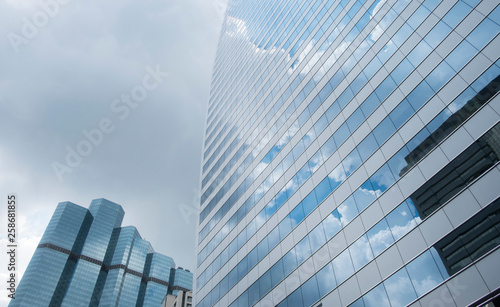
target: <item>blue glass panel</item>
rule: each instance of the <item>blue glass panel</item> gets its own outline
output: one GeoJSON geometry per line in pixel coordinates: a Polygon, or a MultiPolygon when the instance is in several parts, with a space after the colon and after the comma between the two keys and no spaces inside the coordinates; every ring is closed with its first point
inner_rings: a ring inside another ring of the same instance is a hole
{"type": "Polygon", "coordinates": [[[342,164],[339,164],[328,176],[330,184],[330,185],[332,188],[332,190],[334,190],[345,180],[347,176],[346,175],[342,164]]]}
{"type": "Polygon", "coordinates": [[[294,249],[292,249],[282,258],[283,268],[284,275],[286,276],[294,270],[297,266],[298,265],[297,260],[294,249]]]}
{"type": "Polygon", "coordinates": [[[426,34],[425,41],[431,46],[429,47],[434,48],[438,46],[447,35],[451,32],[451,28],[446,24],[442,21],[439,21],[427,35],[426,34]]]}
{"type": "Polygon", "coordinates": [[[281,280],[285,277],[283,269],[283,265],[282,260],[279,260],[278,262],[271,267],[270,272],[272,273],[270,273],[272,281],[272,287],[276,286],[281,280]]]}
{"type": "Polygon", "coordinates": [[[391,307],[384,285],[380,284],[362,297],[365,304],[365,307],[391,307]]]}
{"type": "Polygon", "coordinates": [[[436,264],[437,265],[443,279],[447,279],[450,276],[443,262],[442,258],[438,253],[434,247],[431,247],[429,250],[436,264]]]}
{"type": "Polygon", "coordinates": [[[374,189],[378,195],[385,191],[385,190],[395,182],[395,179],[392,173],[387,164],[386,164],[380,168],[370,179],[374,189]]]}
{"type": "Polygon", "coordinates": [[[346,122],[351,132],[355,131],[364,120],[365,118],[361,110],[361,109],[358,108],[348,119],[346,122]]]}
{"type": "Polygon", "coordinates": [[[392,78],[400,83],[413,71],[414,67],[407,59],[404,59],[393,71],[391,74],[392,78]]]}
{"type": "Polygon", "coordinates": [[[408,120],[414,113],[414,111],[407,100],[403,100],[390,114],[390,117],[394,124],[396,128],[400,128],[406,120],[408,120]]]}
{"type": "Polygon", "coordinates": [[[443,281],[443,278],[430,252],[431,251],[426,251],[406,266],[407,270],[412,282],[418,296],[425,294],[426,292],[430,290],[443,281]]]}
{"type": "Polygon", "coordinates": [[[282,220],[278,226],[280,235],[280,239],[282,240],[286,237],[285,236],[289,234],[292,228],[292,222],[290,217],[288,216],[282,220]]]}
{"type": "Polygon", "coordinates": [[[317,198],[318,202],[321,202],[331,193],[332,189],[331,189],[328,177],[325,177],[316,187],[314,190],[317,198]]]}
{"type": "Polygon", "coordinates": [[[263,259],[263,258],[269,251],[268,241],[267,238],[263,239],[257,246],[258,253],[258,257],[259,259],[263,259]]]}
{"type": "Polygon", "coordinates": [[[253,249],[247,256],[248,266],[251,268],[257,264],[259,259],[258,260],[257,249],[253,249]]]}
{"type": "Polygon", "coordinates": [[[248,305],[252,305],[260,299],[259,286],[259,281],[257,281],[246,290],[248,297],[248,305]]]}
{"type": "Polygon", "coordinates": [[[405,23],[392,38],[391,40],[394,44],[394,45],[398,47],[402,45],[402,44],[414,31],[409,25],[405,23]]]}
{"type": "Polygon", "coordinates": [[[407,22],[413,29],[417,29],[417,28],[422,22],[429,14],[430,13],[428,9],[424,6],[420,6],[412,15],[408,20],[407,22]]]}
{"type": "Polygon", "coordinates": [[[325,113],[326,116],[329,122],[330,122],[338,115],[340,111],[340,107],[338,103],[333,103],[325,113]]]}
{"type": "Polygon", "coordinates": [[[369,230],[367,233],[368,238],[374,254],[375,256],[379,254],[383,251],[394,242],[394,239],[388,225],[386,220],[383,219],[369,230]]]}
{"type": "Polygon", "coordinates": [[[357,209],[357,207],[353,197],[352,195],[344,201],[337,209],[343,225],[344,226],[352,220],[359,212],[357,209]]]}
{"type": "Polygon", "coordinates": [[[326,237],[323,228],[322,224],[320,224],[314,228],[308,235],[311,247],[312,250],[315,251],[324,244],[326,243],[326,237]]]}
{"type": "Polygon", "coordinates": [[[362,161],[366,161],[370,155],[371,156],[378,148],[378,145],[376,140],[373,134],[371,133],[357,146],[357,150],[359,153],[362,161]]]}
{"type": "MultiPolygon", "coordinates": [[[[239,262],[235,269],[236,269],[237,273],[237,280],[240,280],[248,271],[248,266],[247,257],[246,257],[241,261],[239,262]]],[[[266,241],[265,239],[264,241],[266,241]]],[[[261,258],[262,260],[262,257],[261,258]]]]}
{"type": "Polygon", "coordinates": [[[380,100],[380,101],[384,101],[391,92],[395,89],[397,85],[394,81],[391,76],[389,76],[376,88],[375,92],[380,100]]]}
{"type": "Polygon", "coordinates": [[[334,269],[334,270],[337,280],[338,283],[341,283],[354,273],[354,269],[348,249],[347,249],[339,255],[331,262],[334,269]]]}
{"type": "Polygon", "coordinates": [[[287,306],[290,307],[301,307],[305,306],[303,304],[301,289],[300,288],[298,289],[288,296],[287,301],[287,306]]]}
{"type": "Polygon", "coordinates": [[[384,143],[396,130],[396,128],[393,123],[389,117],[386,117],[373,131],[373,133],[377,141],[380,145],[384,143]]]}
{"type": "Polygon", "coordinates": [[[343,109],[351,99],[352,99],[354,95],[350,88],[348,88],[338,97],[337,101],[341,109],[343,109]]]}
{"type": "Polygon", "coordinates": [[[414,110],[418,110],[434,93],[434,92],[430,86],[424,81],[418,85],[407,97],[407,99],[410,103],[414,110]]]}
{"type": "MultiPolygon", "coordinates": [[[[333,267],[331,263],[328,263],[325,267],[320,270],[316,275],[317,281],[318,283],[319,293],[320,297],[325,295],[336,287],[337,283],[335,277],[333,267]]],[[[326,255],[327,258],[330,255],[326,255]]]]}
{"type": "Polygon", "coordinates": [[[363,235],[350,246],[349,249],[354,267],[356,271],[358,270],[371,260],[374,258],[373,253],[366,235],[363,235]]]}
{"type": "Polygon", "coordinates": [[[471,10],[472,8],[468,5],[462,1],[458,1],[450,11],[443,17],[443,21],[447,23],[449,26],[453,28],[457,26],[467,15],[471,10]]]}
{"type": "Polygon", "coordinates": [[[362,103],[361,108],[365,117],[368,117],[380,104],[380,100],[375,93],[373,93],[362,103]]]}
{"type": "Polygon", "coordinates": [[[294,227],[303,220],[305,216],[303,208],[302,203],[301,203],[297,205],[295,209],[290,212],[289,216],[292,222],[292,226],[294,227]]]}
{"type": "Polygon", "coordinates": [[[478,25],[474,31],[472,31],[466,39],[477,49],[480,50],[497,34],[498,34],[500,30],[500,26],[494,22],[489,19],[485,19],[478,25]]]}
{"type": "Polygon", "coordinates": [[[268,242],[270,249],[274,248],[280,241],[279,227],[275,227],[268,235],[268,242]]]}
{"type": "Polygon", "coordinates": [[[456,71],[459,71],[467,62],[471,60],[473,56],[477,53],[477,49],[472,46],[472,45],[465,40],[456,47],[454,51],[446,58],[447,63],[456,71]]]}
{"type": "Polygon", "coordinates": [[[303,306],[310,306],[320,298],[319,288],[317,283],[316,276],[313,276],[301,286],[302,295],[303,299],[303,306]]]}
{"type": "Polygon", "coordinates": [[[360,298],[351,304],[347,306],[349,307],[365,307],[365,305],[363,301],[363,297],[360,298]]]}
{"type": "Polygon", "coordinates": [[[455,71],[444,61],[436,67],[427,77],[426,80],[433,90],[436,92],[455,74],[455,71]]]}
{"type": "Polygon", "coordinates": [[[329,239],[333,237],[342,227],[341,218],[340,220],[340,215],[337,209],[324,219],[322,223],[327,239],[329,239]]]}
{"type": "Polygon", "coordinates": [[[410,279],[405,268],[403,268],[390,277],[383,283],[392,306],[404,306],[408,304],[418,297],[417,296],[413,287],[410,279]]]}
{"type": "Polygon", "coordinates": [[[297,258],[297,262],[300,264],[301,263],[311,255],[312,251],[310,245],[308,236],[306,236],[298,243],[297,244],[294,249],[293,249],[295,253],[297,258]]]}
{"type": "Polygon", "coordinates": [[[259,279],[260,297],[264,296],[265,294],[271,290],[271,272],[269,269],[267,272],[262,275],[259,279]]]}
{"type": "Polygon", "coordinates": [[[353,150],[342,162],[343,168],[344,166],[345,175],[348,176],[356,169],[360,166],[362,162],[357,150],[353,150]]]}
{"type": "Polygon", "coordinates": [[[432,50],[432,48],[428,45],[426,41],[423,40],[418,44],[408,56],[407,58],[411,63],[414,67],[416,67],[429,55],[432,50]]]}

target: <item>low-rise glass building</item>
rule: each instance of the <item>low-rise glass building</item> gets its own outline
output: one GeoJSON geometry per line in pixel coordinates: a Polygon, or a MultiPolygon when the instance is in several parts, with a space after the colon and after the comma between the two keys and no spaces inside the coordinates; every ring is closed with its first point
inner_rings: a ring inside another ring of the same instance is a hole
{"type": "Polygon", "coordinates": [[[11,300],[9,306],[145,306],[160,306],[164,297],[181,289],[187,291],[192,289],[192,273],[176,267],[172,258],[155,252],[150,243],[142,238],[134,226],[121,227],[124,211],[121,206],[105,199],[97,199],[92,201],[88,210],[70,202],[59,203],[33,256],[16,291],[15,299],[11,300]]]}

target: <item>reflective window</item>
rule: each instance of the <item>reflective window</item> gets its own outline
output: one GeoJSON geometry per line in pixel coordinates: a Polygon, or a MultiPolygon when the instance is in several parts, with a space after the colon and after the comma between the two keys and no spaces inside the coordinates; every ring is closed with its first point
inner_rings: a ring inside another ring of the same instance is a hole
{"type": "Polygon", "coordinates": [[[443,21],[439,21],[433,28],[425,37],[425,40],[432,48],[436,48],[451,31],[452,29],[445,23],[443,21]]]}
{"type": "Polygon", "coordinates": [[[367,235],[363,235],[350,246],[349,249],[354,267],[355,271],[357,271],[367,263],[372,260],[374,256],[368,240],[367,235]]]}
{"type": "Polygon", "coordinates": [[[479,50],[483,48],[500,30],[500,26],[494,22],[489,19],[485,19],[477,26],[475,30],[470,33],[467,39],[473,46],[479,50]]]}
{"type": "Polygon", "coordinates": [[[380,105],[380,100],[375,93],[373,93],[362,103],[361,108],[366,118],[367,117],[380,105]]]}
{"type": "Polygon", "coordinates": [[[336,209],[329,215],[324,219],[322,223],[327,239],[331,238],[341,229],[342,225],[340,217],[340,215],[337,209],[336,209]]]}
{"type": "Polygon", "coordinates": [[[320,224],[312,230],[308,235],[312,251],[315,251],[324,244],[326,243],[326,237],[323,228],[322,224],[320,224]]]}
{"type": "Polygon", "coordinates": [[[370,203],[378,197],[378,192],[373,188],[372,184],[368,179],[361,187],[356,190],[353,194],[358,210],[358,212],[360,212],[366,208],[370,203]]]}
{"type": "Polygon", "coordinates": [[[317,279],[320,298],[321,297],[325,295],[330,291],[335,288],[337,284],[334,273],[333,267],[331,263],[329,263],[323,268],[315,275],[317,279]]]}
{"type": "Polygon", "coordinates": [[[397,128],[401,127],[406,120],[408,120],[414,113],[414,111],[407,100],[403,100],[389,115],[395,126],[397,128]]]}
{"type": "Polygon", "coordinates": [[[455,71],[445,62],[447,61],[444,61],[436,67],[427,77],[426,80],[431,87],[434,91],[438,91],[455,73],[455,71]]]}
{"type": "Polygon", "coordinates": [[[316,278],[316,276],[313,276],[300,287],[302,292],[303,302],[303,306],[310,306],[320,298],[320,294],[318,284],[316,278]]]}
{"type": "Polygon", "coordinates": [[[417,298],[417,296],[407,272],[404,268],[397,272],[390,277],[385,281],[383,283],[392,306],[404,306],[408,304],[417,298]]]}
{"type": "Polygon", "coordinates": [[[297,260],[296,258],[294,249],[292,249],[282,258],[283,268],[284,269],[283,271],[285,276],[292,272],[297,266],[297,260]]]}
{"type": "Polygon", "coordinates": [[[422,40],[413,50],[407,57],[407,58],[411,64],[415,67],[416,67],[429,55],[432,50],[432,48],[428,45],[426,41],[422,40]]]}
{"type": "Polygon", "coordinates": [[[472,9],[469,5],[462,1],[458,1],[450,11],[444,16],[443,21],[447,23],[447,25],[448,25],[453,28],[457,26],[467,15],[471,10],[472,9]]]}
{"type": "Polygon", "coordinates": [[[358,212],[356,204],[354,200],[354,197],[352,195],[346,199],[337,209],[343,225],[344,226],[348,223],[356,216],[358,212]]]}
{"type": "Polygon", "coordinates": [[[443,277],[440,272],[429,250],[407,265],[406,268],[418,297],[422,295],[443,281],[443,277]]]}
{"type": "Polygon", "coordinates": [[[356,169],[360,166],[362,162],[357,150],[353,150],[342,162],[345,171],[345,175],[348,176],[356,169]]]}
{"type": "Polygon", "coordinates": [[[297,258],[297,262],[300,264],[301,263],[310,256],[312,252],[311,247],[309,243],[309,239],[307,235],[297,244],[293,250],[294,251],[297,258]]]}
{"type": "Polygon", "coordinates": [[[362,298],[365,307],[390,307],[391,305],[387,296],[387,294],[385,288],[383,284],[380,284],[365,295],[362,298]]]}
{"type": "Polygon", "coordinates": [[[367,236],[375,256],[379,254],[383,251],[390,245],[395,241],[393,237],[390,229],[385,219],[384,219],[378,223],[367,232],[367,236]]]}
{"type": "Polygon", "coordinates": [[[396,80],[400,83],[413,71],[414,67],[410,62],[408,59],[403,59],[403,60],[391,73],[391,77],[395,80],[396,80]]]}
{"type": "Polygon", "coordinates": [[[357,150],[359,153],[362,161],[366,161],[378,148],[378,145],[376,140],[373,134],[371,133],[358,145],[357,150]]]}
{"type": "Polygon", "coordinates": [[[272,282],[272,285],[273,287],[279,283],[285,276],[284,274],[282,260],[280,260],[272,266],[270,270],[270,274],[272,282]]]}
{"type": "Polygon", "coordinates": [[[384,143],[396,130],[396,128],[393,123],[389,117],[387,117],[373,130],[373,134],[380,145],[384,143]]]}
{"type": "Polygon", "coordinates": [[[422,81],[407,97],[407,99],[410,103],[414,110],[418,110],[434,93],[434,92],[431,87],[426,83],[428,82],[422,81]]]}
{"type": "Polygon", "coordinates": [[[410,210],[408,203],[412,203],[410,199],[408,202],[404,202],[391,212],[386,218],[388,225],[395,240],[397,240],[407,233],[417,225],[421,220],[413,205],[410,206],[414,209],[410,210]]]}
{"type": "Polygon", "coordinates": [[[354,273],[354,269],[348,249],[346,249],[346,250],[336,257],[331,263],[332,263],[337,280],[338,283],[341,283],[354,273]]]}

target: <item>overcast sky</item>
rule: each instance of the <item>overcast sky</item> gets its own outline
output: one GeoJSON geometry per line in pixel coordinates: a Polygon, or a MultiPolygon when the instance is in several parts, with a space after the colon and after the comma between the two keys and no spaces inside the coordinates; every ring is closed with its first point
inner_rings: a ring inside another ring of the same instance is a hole
{"type": "MultiPolygon", "coordinates": [[[[225,7],[225,0],[168,0],[122,1],[30,0],[8,0],[0,2],[0,169],[2,243],[6,249],[6,193],[17,193],[19,198],[18,215],[18,268],[23,272],[57,204],[62,201],[70,201],[87,208],[92,199],[103,197],[122,205],[125,211],[123,226],[132,225],[137,227],[142,237],[150,241],[156,251],[172,256],[178,266],[195,270],[194,248],[196,220],[193,207],[197,205],[203,132],[216,45],[225,7]],[[52,3],[44,9],[40,3],[52,3]]],[[[0,269],[2,281],[7,275],[6,266],[0,269]]],[[[6,263],[5,253],[1,253],[0,263],[6,263]]]]}

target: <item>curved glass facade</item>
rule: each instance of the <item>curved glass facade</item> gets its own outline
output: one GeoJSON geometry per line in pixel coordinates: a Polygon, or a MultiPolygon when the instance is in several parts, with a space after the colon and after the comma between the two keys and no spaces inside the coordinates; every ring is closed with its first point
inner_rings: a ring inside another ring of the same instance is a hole
{"type": "Polygon", "coordinates": [[[142,239],[136,228],[132,226],[120,227],[125,213],[121,206],[104,199],[97,199],[92,202],[88,210],[70,202],[65,202],[59,204],[21,281],[15,295],[9,306],[160,306],[165,296],[181,289],[186,291],[192,289],[192,273],[176,267],[172,258],[155,252],[149,242],[142,239]]]}
{"type": "Polygon", "coordinates": [[[465,284],[463,276],[476,275],[467,281],[468,291],[451,291],[446,305],[459,306],[479,302],[499,289],[500,281],[486,276],[500,270],[482,264],[500,260],[497,219],[500,175],[500,99],[498,95],[500,80],[500,8],[497,1],[462,1],[328,0],[230,1],[221,32],[214,68],[206,125],[201,184],[202,191],[198,234],[195,306],[381,306],[426,305],[458,279],[465,284]],[[476,230],[464,235],[465,228],[476,230]]]}

